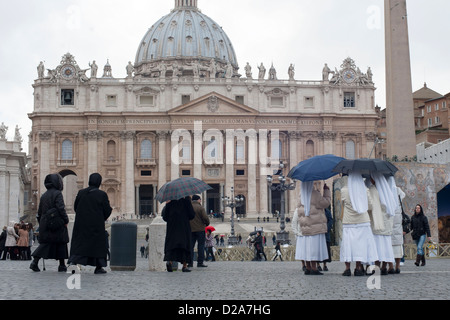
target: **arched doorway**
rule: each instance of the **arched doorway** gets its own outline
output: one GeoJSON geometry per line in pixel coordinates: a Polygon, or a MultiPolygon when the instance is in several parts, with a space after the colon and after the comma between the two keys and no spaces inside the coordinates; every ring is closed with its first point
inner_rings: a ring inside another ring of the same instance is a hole
{"type": "Polygon", "coordinates": [[[437,195],[438,211],[438,220],[439,242],[442,243],[450,243],[450,184],[443,188],[437,195]]]}
{"type": "Polygon", "coordinates": [[[236,207],[236,213],[237,217],[242,218],[244,218],[246,215],[246,198],[243,194],[237,196],[244,199],[243,204],[242,206],[238,207],[236,207]]]}
{"type": "Polygon", "coordinates": [[[74,204],[76,196],[79,190],[77,181],[78,179],[77,174],[71,170],[66,169],[59,172],[63,179],[63,183],[64,187],[62,192],[67,214],[75,214],[74,208],[74,204]]]}

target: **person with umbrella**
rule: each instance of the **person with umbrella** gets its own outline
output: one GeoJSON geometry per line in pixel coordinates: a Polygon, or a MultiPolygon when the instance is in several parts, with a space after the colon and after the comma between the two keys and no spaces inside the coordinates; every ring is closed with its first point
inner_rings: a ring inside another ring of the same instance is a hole
{"type": "Polygon", "coordinates": [[[342,241],[340,251],[340,261],[345,263],[346,268],[342,276],[351,276],[351,262],[356,262],[356,267],[354,271],[355,276],[364,276],[363,264],[369,265],[378,260],[378,256],[376,246],[371,227],[371,222],[368,211],[372,208],[372,204],[373,200],[365,184],[361,173],[357,171],[351,171],[348,176],[343,176],[343,186],[341,190],[342,222],[343,226],[342,241]]]}
{"type": "Polygon", "coordinates": [[[173,272],[173,261],[179,262],[183,265],[182,272],[188,272],[192,271],[188,268],[188,264],[191,260],[191,245],[192,239],[190,221],[195,218],[195,212],[192,205],[192,201],[190,196],[187,196],[178,200],[171,200],[167,201],[165,206],[162,211],[162,219],[167,222],[165,243],[164,250],[164,261],[166,261],[167,272],[173,272]]]}
{"type": "Polygon", "coordinates": [[[201,204],[201,197],[195,194],[192,198],[192,206],[195,212],[195,217],[190,222],[191,229],[192,235],[191,259],[188,267],[193,267],[193,261],[195,244],[197,243],[197,267],[208,267],[204,264],[205,254],[205,227],[209,226],[210,220],[206,213],[205,209],[201,204]]]}
{"type": "Polygon", "coordinates": [[[205,237],[205,242],[206,254],[206,259],[207,261],[212,260],[210,261],[215,261],[214,250],[214,238],[212,234],[215,230],[215,228],[211,226],[207,226],[205,229],[206,234],[205,237]]]}
{"type": "Polygon", "coordinates": [[[301,183],[301,205],[298,209],[299,220],[302,236],[300,239],[300,250],[299,259],[306,261],[306,266],[305,275],[322,275],[317,266],[317,262],[329,259],[325,236],[328,230],[327,225],[327,219],[324,210],[330,206],[331,202],[331,192],[328,186],[324,183],[323,192],[323,197],[320,191],[321,185],[320,181],[310,181],[301,183]]]}

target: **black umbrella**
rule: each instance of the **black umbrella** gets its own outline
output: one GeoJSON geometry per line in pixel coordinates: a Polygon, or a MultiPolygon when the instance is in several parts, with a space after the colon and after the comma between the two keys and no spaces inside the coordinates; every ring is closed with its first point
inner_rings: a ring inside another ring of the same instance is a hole
{"type": "Polygon", "coordinates": [[[379,159],[367,159],[363,158],[365,159],[345,160],[341,161],[333,170],[333,172],[348,174],[353,171],[359,172],[363,174],[369,174],[377,172],[387,175],[394,175],[399,170],[393,164],[387,161],[379,159]]]}

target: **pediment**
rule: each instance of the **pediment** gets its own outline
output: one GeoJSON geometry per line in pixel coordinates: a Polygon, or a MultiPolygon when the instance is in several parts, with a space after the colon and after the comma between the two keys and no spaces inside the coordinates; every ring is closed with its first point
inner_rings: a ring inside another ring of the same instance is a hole
{"type": "Polygon", "coordinates": [[[169,115],[224,115],[229,116],[233,115],[242,116],[248,116],[259,115],[258,111],[245,105],[239,103],[215,92],[211,92],[211,93],[168,111],[169,115]]]}

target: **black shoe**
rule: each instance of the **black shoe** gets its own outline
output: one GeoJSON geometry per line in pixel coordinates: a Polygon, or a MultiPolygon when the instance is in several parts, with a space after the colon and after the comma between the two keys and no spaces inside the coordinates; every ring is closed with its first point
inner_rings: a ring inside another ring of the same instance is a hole
{"type": "Polygon", "coordinates": [[[94,274],[104,274],[108,272],[101,267],[97,267],[94,272],[94,274]]]}
{"type": "Polygon", "coordinates": [[[204,268],[208,266],[202,263],[201,264],[197,264],[197,268],[198,267],[204,268]]]}
{"type": "Polygon", "coordinates": [[[36,272],[40,272],[40,270],[38,266],[38,263],[37,262],[33,260],[31,264],[30,265],[30,269],[31,269],[36,272]]]}
{"type": "Polygon", "coordinates": [[[311,274],[311,270],[307,269],[305,269],[304,274],[306,275],[310,275],[311,274]]]}
{"type": "Polygon", "coordinates": [[[168,272],[173,272],[172,263],[170,262],[166,262],[166,268],[168,272]]]}
{"type": "Polygon", "coordinates": [[[326,266],[324,266],[323,271],[329,271],[328,267],[326,266]]]}
{"type": "Polygon", "coordinates": [[[67,267],[64,265],[59,265],[58,268],[58,272],[67,272],[67,267]]]}
{"type": "Polygon", "coordinates": [[[401,270],[400,272],[400,269],[395,269],[395,274],[400,274],[401,270]]]}
{"type": "Polygon", "coordinates": [[[182,272],[190,272],[192,271],[188,268],[183,267],[182,270],[182,272]]]}
{"type": "Polygon", "coordinates": [[[388,273],[387,269],[381,269],[381,275],[388,275],[388,273]]]}
{"type": "Polygon", "coordinates": [[[321,266],[317,266],[317,270],[319,271],[323,271],[322,270],[321,266]]]}
{"type": "Polygon", "coordinates": [[[355,269],[354,272],[354,276],[363,276],[365,273],[360,269],[355,269]]]}
{"type": "Polygon", "coordinates": [[[345,276],[351,276],[351,273],[350,269],[346,269],[343,273],[342,275],[345,276]]]}
{"type": "Polygon", "coordinates": [[[323,273],[318,270],[311,270],[311,273],[309,274],[314,275],[323,275],[323,273]]]}

